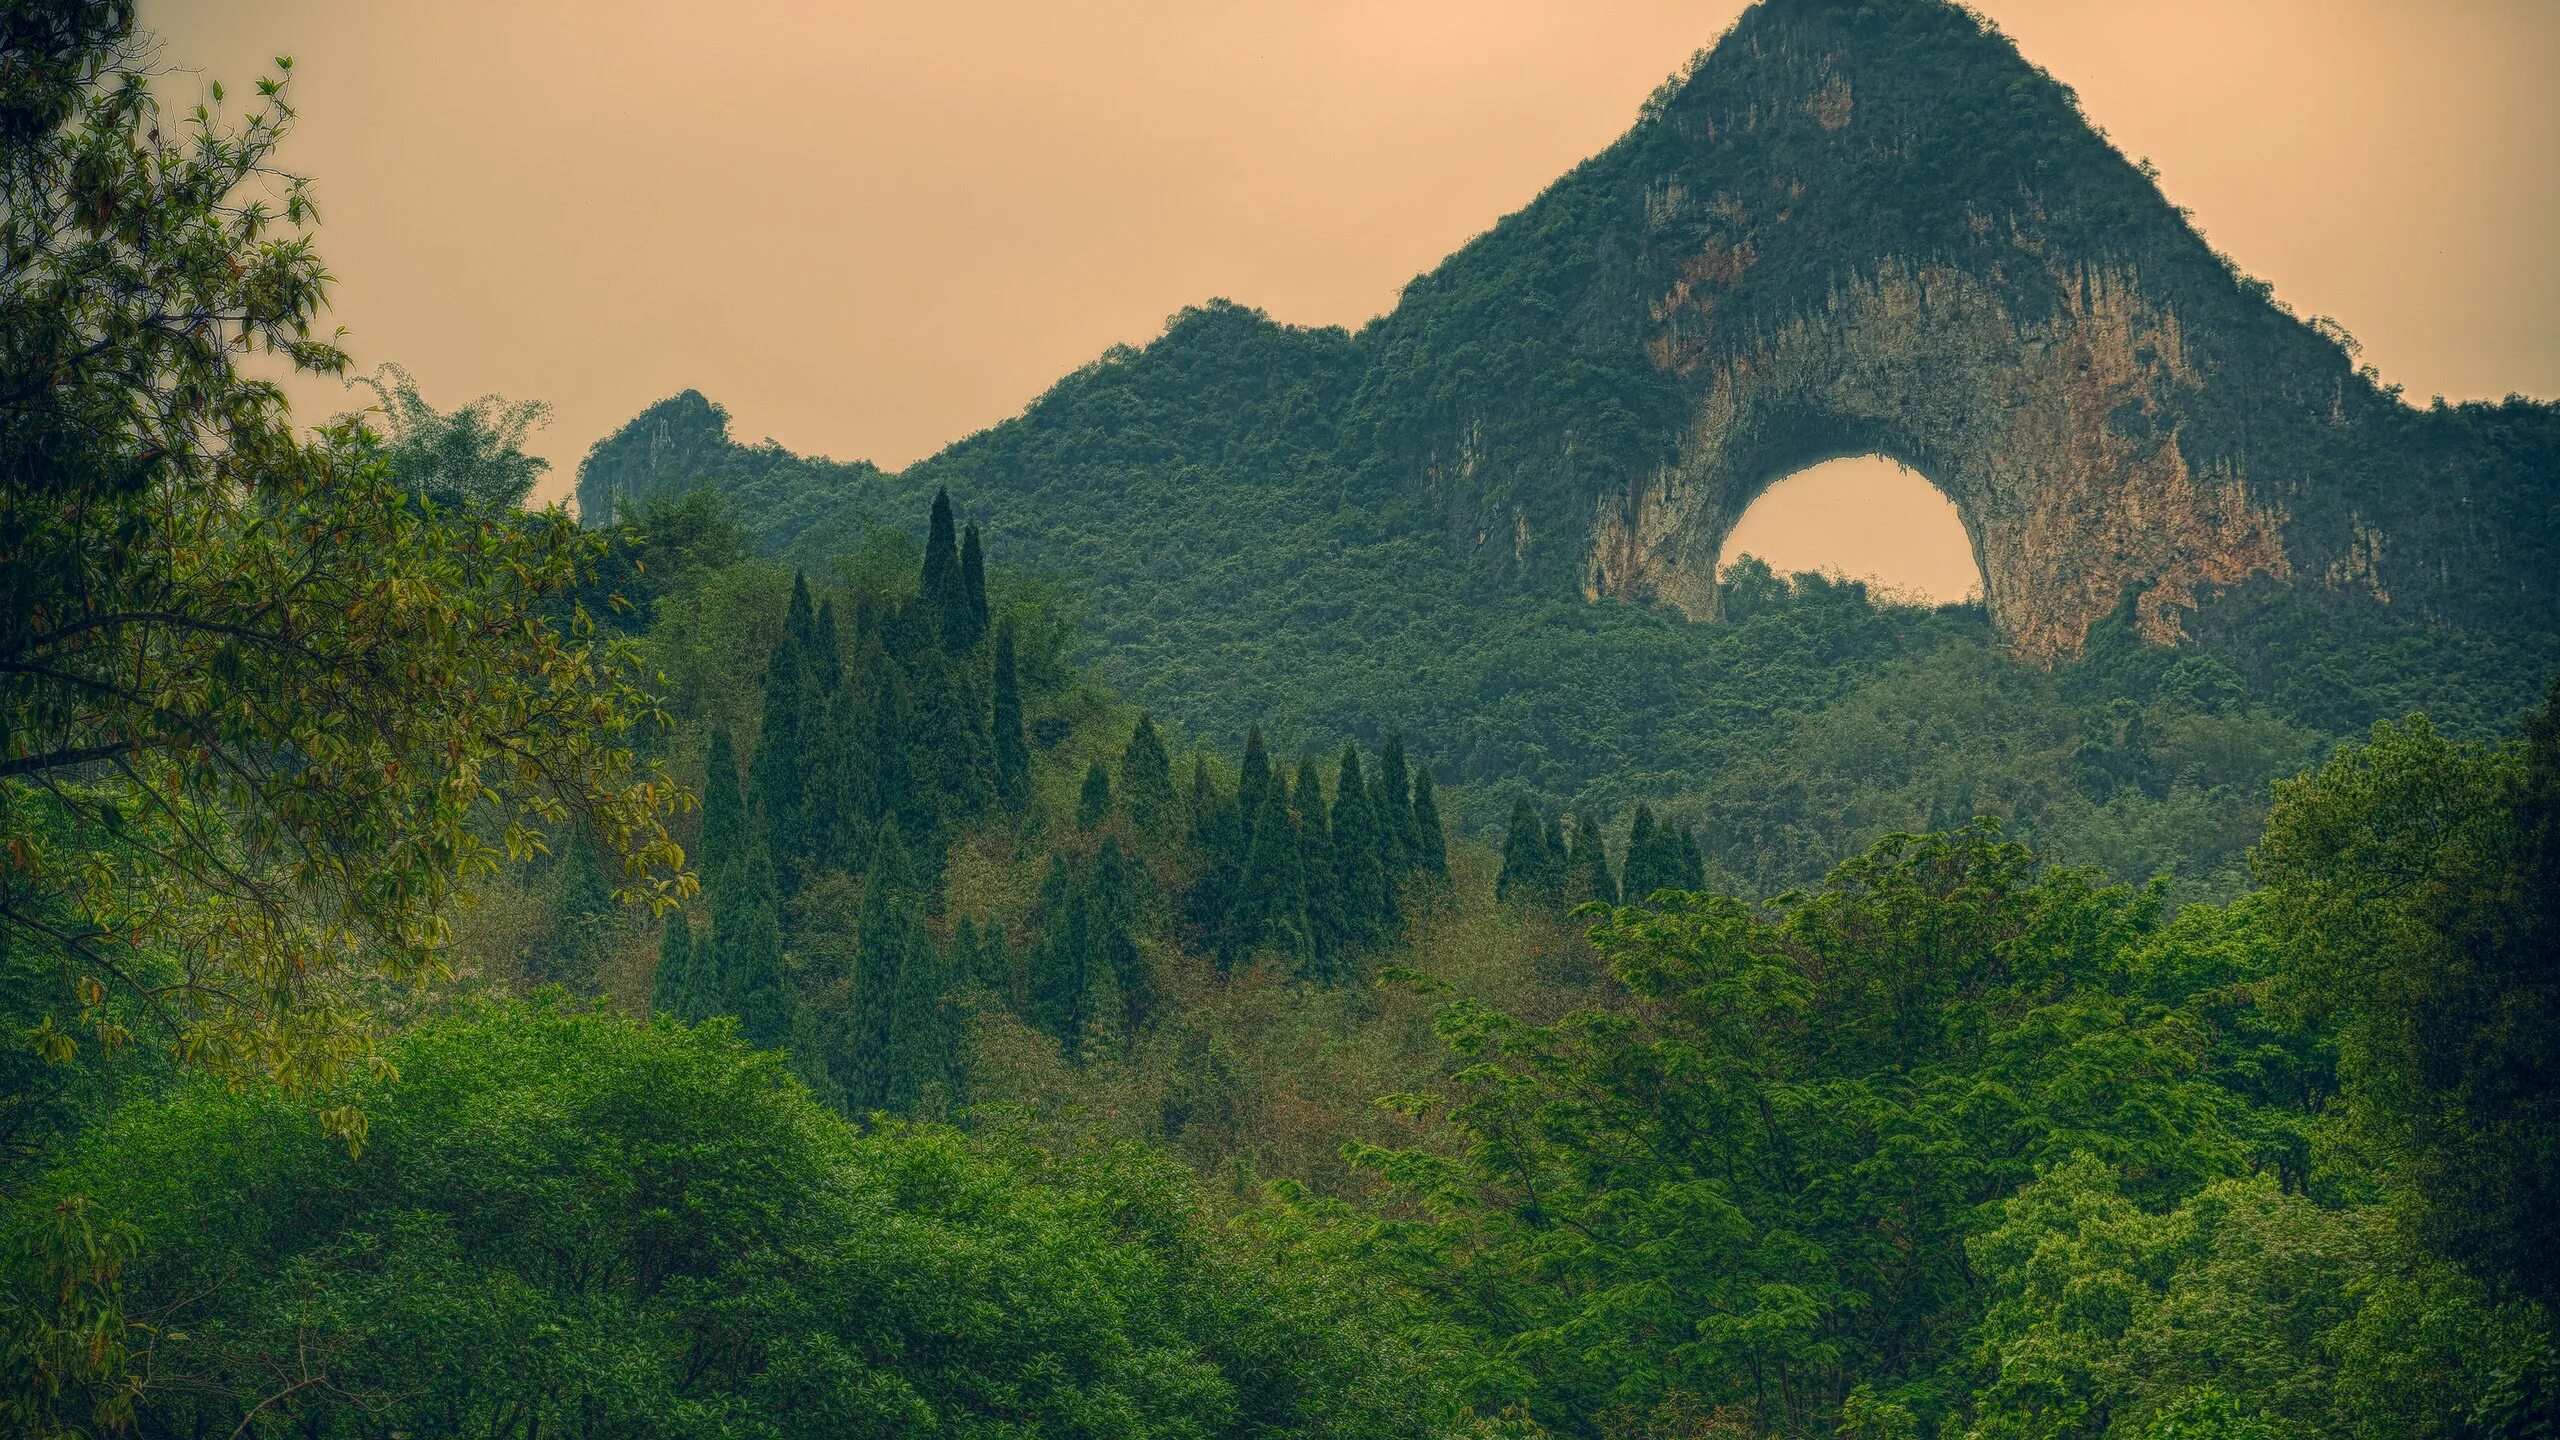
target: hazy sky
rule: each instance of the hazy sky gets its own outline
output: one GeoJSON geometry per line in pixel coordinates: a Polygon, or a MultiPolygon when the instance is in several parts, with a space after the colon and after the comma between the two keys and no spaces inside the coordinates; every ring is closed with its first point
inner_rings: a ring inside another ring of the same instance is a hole
{"type": "MultiPolygon", "coordinates": [[[[1004,417],[1112,343],[1146,341],[1181,305],[1223,295],[1294,323],[1355,325],[1390,306],[1399,287],[1623,131],[1648,91],[1743,8],[1736,0],[898,0],[403,0],[144,0],[144,22],[167,37],[168,98],[193,101],[199,73],[243,94],[272,54],[292,54],[301,124],[285,159],[316,182],[340,322],[361,365],[396,359],[446,408],[487,390],[552,402],[550,494],[564,491],[588,445],[652,400],[692,385],[731,409],[740,437],[898,466],[1004,417]]],[[[2412,396],[2560,395],[2560,165],[2560,0],[1981,0],[2028,56],[2063,78],[2127,154],[2150,157],[2212,241],[2302,313],[2336,316],[2412,396]]],[[[1865,545],[1945,573],[1952,512],[1926,545],[1906,539],[1916,520],[1834,500],[1758,531],[1762,553],[1858,528],[1865,545]]],[[[333,386],[298,392],[304,408],[345,408],[333,386]]],[[[1855,555],[1810,555],[1864,573],[1855,555]]]]}

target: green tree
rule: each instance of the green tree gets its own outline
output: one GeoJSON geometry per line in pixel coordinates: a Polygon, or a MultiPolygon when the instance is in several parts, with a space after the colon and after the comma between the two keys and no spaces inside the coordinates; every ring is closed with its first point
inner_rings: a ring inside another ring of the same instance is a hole
{"type": "Polygon", "coordinates": [[[1371,804],[1379,829],[1381,858],[1391,885],[1405,874],[1422,866],[1425,843],[1413,811],[1411,770],[1406,757],[1405,737],[1401,731],[1390,731],[1383,741],[1371,804]]]}
{"type": "Polygon", "coordinates": [[[2529,724],[2523,744],[2501,747],[2447,741],[2422,718],[2378,725],[2367,744],[2345,748],[2316,772],[2280,785],[2257,858],[2289,960],[2277,992],[2292,1014],[2335,1028],[2351,1126],[2414,1198],[2418,1232],[2432,1247],[2484,1278],[2554,1306],[2560,1297],[2560,955],[2560,684],[2529,724]]]}
{"type": "Polygon", "coordinates": [[[756,814],[766,851],[787,883],[795,892],[821,851],[814,843],[810,780],[819,767],[825,733],[825,699],[817,666],[816,615],[804,572],[795,574],[783,625],[764,678],[761,729],[749,772],[756,814]]]}
{"type": "Polygon", "coordinates": [[[1496,899],[1529,902],[1540,898],[1548,865],[1546,829],[1525,796],[1515,801],[1502,853],[1502,864],[1496,880],[1496,899]]]}
{"type": "Polygon", "coordinates": [[[696,944],[691,918],[680,909],[665,916],[657,966],[653,978],[651,1012],[687,1022],[697,1022],[720,1012],[721,977],[711,971],[712,949],[696,944]]]}
{"type": "Polygon", "coordinates": [[[960,577],[963,608],[958,649],[964,651],[972,649],[990,632],[991,612],[987,593],[982,544],[977,525],[973,522],[964,528],[960,550],[960,577]]]}
{"type": "Polygon", "coordinates": [[[761,843],[751,843],[745,856],[721,870],[710,886],[718,971],[722,984],[724,1010],[738,1019],[742,1036],[759,1047],[781,1046],[792,1032],[795,1002],[785,967],[779,884],[772,861],[761,843]]]}
{"type": "Polygon", "coordinates": [[[371,376],[354,381],[374,391],[386,431],[385,458],[396,481],[406,490],[447,513],[504,513],[522,505],[550,464],[522,449],[530,433],[548,422],[551,407],[540,401],[510,402],[495,394],[481,396],[453,412],[439,412],[423,399],[411,374],[397,364],[385,363],[371,376]]]}
{"type": "Polygon", "coordinates": [[[1214,953],[1222,970],[1230,967],[1235,959],[1228,922],[1246,857],[1243,820],[1236,806],[1220,792],[1209,773],[1206,757],[1196,755],[1189,797],[1189,844],[1196,861],[1191,883],[1184,897],[1184,920],[1195,942],[1214,953]]]}
{"type": "Polygon", "coordinates": [[[929,1084],[949,1082],[950,1043],[942,999],[946,987],[917,913],[916,877],[895,817],[883,820],[865,880],[853,980],[853,1000],[842,1073],[849,1103],[858,1113],[881,1109],[904,1111],[929,1084]]]}
{"type": "Polygon", "coordinates": [[[1413,812],[1417,839],[1416,870],[1435,881],[1445,881],[1448,874],[1447,841],[1445,829],[1438,810],[1432,773],[1426,764],[1413,770],[1413,812]]]}
{"type": "MultiPolygon", "coordinates": [[[[526,859],[577,815],[627,869],[621,898],[670,906],[691,889],[662,823],[681,793],[633,749],[631,730],[658,717],[629,644],[599,639],[574,601],[608,543],[554,511],[456,524],[417,507],[380,438],[350,420],[300,436],[276,386],[239,368],[255,353],[309,374],[340,374],[346,357],[312,330],[328,293],[307,189],[270,163],[293,115],[282,78],[260,82],[246,114],[163,114],[149,87],[156,65],[126,3],[13,6],[0,37],[0,535],[0,844],[11,856],[0,918],[13,954],[50,956],[77,1002],[27,1019],[41,1053],[68,1059],[84,1037],[114,1052],[145,1026],[155,1049],[237,1077],[325,1085],[372,1052],[367,990],[438,981],[455,897],[504,861],[526,859]]],[[[363,1117],[332,1106],[321,1123],[352,1136],[363,1117]]]]}
{"type": "Polygon", "coordinates": [[[1565,862],[1563,885],[1563,899],[1568,908],[1590,902],[1613,905],[1619,901],[1619,892],[1598,822],[1586,811],[1579,819],[1565,862]]]}
{"type": "Polygon", "coordinates": [[[1258,821],[1274,777],[1259,724],[1249,727],[1239,765],[1237,802],[1249,828],[1258,821]]]}
{"type": "Polygon", "coordinates": [[[1100,761],[1096,760],[1089,765],[1080,790],[1076,818],[1077,828],[1089,831],[1099,828],[1108,821],[1113,811],[1112,790],[1109,774],[1100,761]]]}
{"type": "Polygon", "coordinates": [[[1175,795],[1170,760],[1150,716],[1142,711],[1122,755],[1121,781],[1130,816],[1142,834],[1152,833],[1174,814],[1175,795]]]}
{"type": "Polygon", "coordinates": [[[1362,950],[1378,944],[1391,929],[1397,915],[1384,856],[1391,842],[1375,806],[1376,800],[1363,774],[1357,748],[1346,743],[1339,760],[1336,794],[1330,819],[1333,883],[1344,924],[1343,938],[1348,950],[1362,950]]]}

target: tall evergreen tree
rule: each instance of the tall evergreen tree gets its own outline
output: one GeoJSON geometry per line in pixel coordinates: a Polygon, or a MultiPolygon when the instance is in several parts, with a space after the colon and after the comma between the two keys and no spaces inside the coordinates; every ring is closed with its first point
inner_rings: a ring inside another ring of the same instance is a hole
{"type": "Polygon", "coordinates": [[[1112,810],[1111,782],[1108,772],[1098,759],[1089,764],[1080,792],[1076,820],[1079,829],[1090,831],[1098,828],[1109,820],[1112,810]]]}
{"type": "Polygon", "coordinates": [[[798,887],[813,855],[808,787],[817,740],[822,733],[822,702],[812,656],[817,647],[815,615],[805,574],[796,574],[783,627],[765,676],[762,726],[750,772],[756,811],[766,849],[788,886],[798,887]]]}
{"type": "Polygon", "coordinates": [[[991,618],[984,569],[984,560],[979,530],[974,522],[964,529],[960,551],[960,586],[962,601],[960,620],[961,640],[954,648],[957,652],[972,649],[989,633],[991,618]]]}
{"type": "Polygon", "coordinates": [[[1595,901],[1606,904],[1617,904],[1619,893],[1599,825],[1589,812],[1580,815],[1572,840],[1565,871],[1563,901],[1569,907],[1595,901]]]}
{"type": "Polygon", "coordinates": [[[945,615],[966,609],[961,593],[960,563],[953,509],[946,488],[938,488],[931,509],[920,577],[919,602],[939,633],[945,615]]]}
{"type": "Polygon", "coordinates": [[[1623,864],[1623,896],[1628,904],[1642,904],[1658,891],[1669,886],[1670,867],[1666,863],[1664,844],[1670,837],[1657,823],[1649,805],[1639,803],[1632,821],[1623,864]]]}
{"type": "Polygon", "coordinates": [[[953,1021],[949,999],[952,983],[949,962],[917,924],[911,904],[901,923],[906,932],[891,1002],[885,1108],[900,1114],[915,1114],[919,1103],[938,1094],[947,1102],[956,1085],[953,1021]]]}
{"type": "Polygon", "coordinates": [[[1329,979],[1338,957],[1360,942],[1361,916],[1353,913],[1351,898],[1343,891],[1334,861],[1327,803],[1314,757],[1302,755],[1296,774],[1291,807],[1296,819],[1300,865],[1305,878],[1307,935],[1306,978],[1329,979]]]}
{"type": "Polygon", "coordinates": [[[875,721],[870,707],[878,695],[878,680],[867,668],[868,663],[887,663],[876,641],[863,644],[854,667],[825,699],[823,741],[812,759],[809,780],[809,827],[815,863],[857,874],[868,868],[871,842],[882,807],[875,721]]]}
{"type": "Polygon", "coordinates": [[[805,648],[808,662],[821,694],[831,696],[839,689],[843,676],[843,655],[840,627],[832,596],[819,602],[805,648]]]}
{"type": "Polygon", "coordinates": [[[1196,756],[1190,792],[1190,843],[1196,859],[1192,883],[1184,898],[1185,920],[1196,943],[1215,954],[1223,971],[1237,958],[1228,945],[1228,919],[1245,859],[1243,823],[1235,805],[1220,793],[1208,772],[1205,756],[1196,756]]]}
{"type": "Polygon", "coordinates": [[[1086,1030],[1091,989],[1092,907],[1087,889],[1074,883],[1063,858],[1053,852],[1039,902],[1039,934],[1029,958],[1027,994],[1031,1022],[1057,1039],[1072,1057],[1086,1030]]]}
{"type": "Polygon", "coordinates": [[[584,824],[572,824],[556,864],[551,906],[555,937],[552,951],[535,967],[542,978],[578,985],[591,984],[615,908],[606,861],[584,824]]]}
{"type": "Polygon", "coordinates": [[[918,1002],[917,985],[937,977],[938,968],[916,914],[915,874],[899,823],[892,816],[882,822],[865,879],[854,966],[853,1003],[844,1063],[837,1067],[851,1106],[858,1111],[902,1108],[919,1083],[904,1072],[907,1065],[924,1064],[926,1080],[945,1078],[926,1052],[943,1053],[947,1047],[940,1025],[938,987],[929,1006],[918,1002]]]}
{"type": "Polygon", "coordinates": [[[1678,858],[1675,879],[1676,888],[1686,891],[1700,891],[1705,887],[1703,859],[1694,831],[1685,824],[1676,827],[1678,858]]]}
{"type": "Polygon", "coordinates": [[[1111,977],[1111,988],[1121,1008],[1116,1018],[1122,1037],[1134,1037],[1152,1015],[1155,999],[1134,934],[1136,923],[1136,867],[1115,836],[1105,838],[1095,862],[1092,905],[1096,949],[1094,969],[1111,977]]]}
{"type": "Polygon", "coordinates": [[[1142,711],[1124,750],[1121,768],[1123,798],[1133,820],[1142,833],[1151,833],[1173,814],[1175,796],[1169,758],[1150,716],[1142,711]]]}
{"type": "Polygon", "coordinates": [[[994,788],[998,800],[1008,808],[1018,808],[1029,795],[1029,761],[1017,675],[1016,636],[1011,620],[999,624],[996,630],[992,709],[994,788]]]}
{"type": "Polygon", "coordinates": [[[677,910],[666,915],[657,969],[653,979],[651,1011],[690,1023],[697,1022],[718,1011],[719,977],[705,972],[710,957],[709,948],[695,945],[691,918],[687,911],[677,910]]]}
{"type": "Polygon", "coordinates": [[[1515,801],[1502,853],[1502,864],[1496,883],[1496,899],[1530,902],[1539,898],[1547,868],[1547,831],[1526,798],[1515,801]]]}
{"type": "Polygon", "coordinates": [[[1336,793],[1330,817],[1332,877],[1346,923],[1343,937],[1349,950],[1363,949],[1378,942],[1392,927],[1395,911],[1384,858],[1388,843],[1371,788],[1366,782],[1356,746],[1346,744],[1340,757],[1336,793]]]}
{"type": "Polygon", "coordinates": [[[745,857],[727,869],[713,898],[716,936],[726,1011],[737,1017],[742,1035],[758,1047],[782,1045],[792,1030],[794,999],[784,968],[779,886],[770,858],[761,843],[751,842],[745,857]]]}
{"type": "Polygon", "coordinates": [[[1446,835],[1436,804],[1435,785],[1428,766],[1416,766],[1413,771],[1413,794],[1412,805],[1417,843],[1416,871],[1436,881],[1444,881],[1448,874],[1446,835]]]}
{"type": "Polygon", "coordinates": [[[1390,732],[1383,741],[1373,793],[1373,805],[1380,833],[1380,854],[1390,882],[1419,867],[1424,844],[1412,809],[1410,773],[1402,731],[1390,732]]]}
{"type": "Polygon", "coordinates": [[[1539,885],[1542,898],[1551,905],[1562,905],[1566,868],[1569,858],[1569,836],[1564,827],[1562,814],[1546,820],[1545,829],[1546,844],[1542,855],[1543,865],[1539,885]]]}
{"type": "Polygon", "coordinates": [[[701,807],[702,822],[697,855],[692,858],[696,872],[707,880],[721,868],[741,856],[747,839],[745,810],[740,787],[740,778],[729,733],[724,727],[714,727],[709,735],[701,807]]]}
{"type": "Polygon", "coordinates": [[[1273,782],[1273,776],[1260,726],[1256,724],[1249,727],[1239,768],[1237,802],[1248,832],[1257,824],[1273,782]]]}
{"type": "Polygon", "coordinates": [[[1260,810],[1251,827],[1248,850],[1229,917],[1230,949],[1240,957],[1266,945],[1277,948],[1299,969],[1309,960],[1306,879],[1301,840],[1289,803],[1285,781],[1267,783],[1260,810]]]}
{"type": "MultiPolygon", "coordinates": [[[[908,669],[915,716],[914,770],[916,779],[939,823],[962,824],[982,813],[994,795],[994,769],[988,727],[988,699],[977,687],[967,657],[952,657],[935,650],[918,656],[908,669]]],[[[940,834],[939,824],[910,838],[919,841],[940,834]]]]}

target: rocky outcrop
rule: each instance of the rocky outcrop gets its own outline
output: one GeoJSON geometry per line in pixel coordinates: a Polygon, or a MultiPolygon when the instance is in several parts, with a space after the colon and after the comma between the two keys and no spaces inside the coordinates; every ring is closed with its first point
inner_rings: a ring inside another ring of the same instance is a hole
{"type": "Polygon", "coordinates": [[[2131,276],[2103,268],[2052,274],[2061,301],[2047,317],[2025,321],[1967,271],[1891,264],[1837,287],[1824,307],[1733,354],[1707,355],[1680,340],[1718,300],[1717,283],[1749,249],[1715,245],[1657,303],[1648,356],[1703,382],[1676,460],[1599,500],[1584,593],[1668,602],[1697,620],[1719,615],[1715,573],[1726,537],[1758,493],[1785,474],[1844,452],[1881,451],[1925,473],[1953,500],[1971,538],[1992,614],[2021,655],[2041,660],[2076,652],[2088,626],[2136,588],[2138,624],[2149,639],[2172,643],[2199,587],[2232,585],[2256,573],[2288,577],[2281,508],[2253,495],[2246,477],[2226,463],[2198,463],[2181,442],[2180,403],[2200,382],[2174,313],[2148,304],[2131,276]]]}

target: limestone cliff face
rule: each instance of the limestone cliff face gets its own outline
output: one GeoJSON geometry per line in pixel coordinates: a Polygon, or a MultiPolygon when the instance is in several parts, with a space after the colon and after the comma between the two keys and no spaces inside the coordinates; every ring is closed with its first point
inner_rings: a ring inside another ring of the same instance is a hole
{"type": "Polygon", "coordinates": [[[1714,575],[1727,535],[1762,488],[1848,436],[1921,469],[1952,497],[1969,531],[1994,617],[2022,655],[2042,660],[2076,651],[2086,628],[2135,586],[2142,633],[2172,643],[2200,585],[2231,585],[2257,572],[2287,578],[2282,511],[2251,496],[2244,477],[2226,462],[2197,463],[2182,447],[2176,401],[2198,386],[2175,313],[2149,306],[2129,276],[2105,269],[2051,275],[2062,302],[2048,318],[2021,320],[1987,287],[1962,270],[1891,263],[1839,286],[1819,311],[1783,326],[1742,353],[1708,358],[1678,341],[1683,321],[1714,304],[1715,289],[1692,278],[1729,268],[1731,249],[1721,245],[1658,302],[1653,358],[1704,381],[1676,458],[1597,504],[1585,594],[1666,601],[1698,620],[1720,614],[1714,575]]]}
{"type": "Polygon", "coordinates": [[[2025,659],[2067,658],[2129,591],[2143,636],[2178,643],[2197,607],[2250,582],[2308,585],[2392,607],[2430,625],[2498,623],[2521,607],[2554,605],[2551,476],[2532,473],[2554,426],[2545,406],[2508,428],[2431,424],[2355,366],[2329,327],[2301,322],[2219,256],[2078,111],[2070,91],[1943,0],[1763,0],[1616,145],[1416,284],[1366,344],[1385,458],[1427,487],[1454,543],[1529,516],[1523,539],[1500,553],[1506,583],[1578,583],[1584,596],[1662,603],[1704,622],[1720,613],[1716,571],[1730,530],[1766,486],[1810,463],[1871,450],[1900,459],[1945,490],[1968,528],[1993,618],[2025,659]]]}

